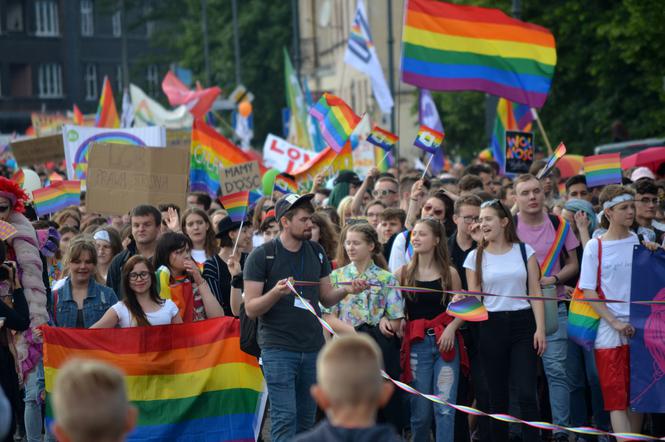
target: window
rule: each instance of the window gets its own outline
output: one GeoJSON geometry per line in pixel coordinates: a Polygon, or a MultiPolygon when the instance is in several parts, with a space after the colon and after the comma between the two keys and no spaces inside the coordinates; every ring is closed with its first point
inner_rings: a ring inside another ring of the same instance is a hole
{"type": "Polygon", "coordinates": [[[87,64],[86,67],[85,76],[84,80],[86,92],[86,100],[95,100],[98,96],[98,87],[97,78],[96,65],[92,64],[87,64]]]}
{"type": "Polygon", "coordinates": [[[53,63],[51,64],[43,64],[39,66],[38,75],[38,88],[39,92],[38,94],[40,98],[59,98],[63,96],[62,83],[62,74],[61,65],[53,63]]]}
{"type": "Polygon", "coordinates": [[[28,97],[32,96],[32,73],[31,66],[27,64],[10,64],[9,69],[9,96],[14,97],[28,97]]]}
{"type": "Polygon", "coordinates": [[[121,11],[116,11],[112,16],[112,32],[114,37],[120,37],[122,34],[122,32],[121,11]]]}
{"type": "Polygon", "coordinates": [[[152,6],[148,4],[147,3],[144,7],[144,18],[146,19],[145,24],[146,22],[146,35],[147,37],[151,37],[154,31],[154,23],[151,19],[151,16],[153,12],[152,6]]]}
{"type": "Polygon", "coordinates": [[[6,30],[9,32],[21,32],[24,30],[23,21],[24,19],[23,6],[21,1],[13,1],[8,3],[7,7],[6,26],[6,30]]]}
{"type": "Polygon", "coordinates": [[[81,0],[80,4],[81,20],[81,36],[92,36],[94,32],[94,26],[93,5],[92,0],[81,0]]]}
{"type": "Polygon", "coordinates": [[[122,65],[117,65],[116,68],[116,90],[118,91],[122,91],[124,90],[123,79],[123,70],[122,65]]]}
{"type": "Polygon", "coordinates": [[[54,0],[37,0],[35,3],[35,32],[37,36],[59,36],[58,3],[54,0]]]}
{"type": "Polygon", "coordinates": [[[158,93],[159,78],[158,69],[157,65],[150,65],[147,70],[147,74],[148,94],[151,96],[156,96],[158,93]]]}

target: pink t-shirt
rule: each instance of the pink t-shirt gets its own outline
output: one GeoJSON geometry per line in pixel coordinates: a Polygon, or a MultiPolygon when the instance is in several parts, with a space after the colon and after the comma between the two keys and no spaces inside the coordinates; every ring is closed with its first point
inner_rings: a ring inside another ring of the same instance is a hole
{"type": "MultiPolygon", "coordinates": [[[[534,226],[526,224],[522,219],[518,219],[517,232],[519,239],[523,242],[531,246],[535,251],[539,265],[544,261],[556,237],[556,230],[546,214],[543,223],[540,225],[534,226]]],[[[571,253],[575,253],[575,249],[579,246],[579,242],[571,228],[566,237],[564,244],[564,249],[571,253]]],[[[560,258],[555,261],[552,269],[551,276],[557,275],[561,269],[560,258]]],[[[557,286],[557,295],[562,296],[566,293],[563,285],[557,286]]]]}

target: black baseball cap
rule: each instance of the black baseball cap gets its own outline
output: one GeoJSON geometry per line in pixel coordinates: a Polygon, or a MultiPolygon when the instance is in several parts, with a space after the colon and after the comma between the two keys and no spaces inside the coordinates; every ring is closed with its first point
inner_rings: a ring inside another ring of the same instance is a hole
{"type": "Polygon", "coordinates": [[[276,219],[278,223],[282,216],[283,216],[290,210],[304,203],[311,201],[314,196],[314,194],[297,195],[297,194],[290,193],[285,195],[278,199],[275,205],[275,211],[276,219]]]}
{"type": "Polygon", "coordinates": [[[341,183],[347,183],[357,185],[362,183],[362,182],[356,172],[349,170],[342,170],[335,179],[333,184],[335,185],[341,183]]]}

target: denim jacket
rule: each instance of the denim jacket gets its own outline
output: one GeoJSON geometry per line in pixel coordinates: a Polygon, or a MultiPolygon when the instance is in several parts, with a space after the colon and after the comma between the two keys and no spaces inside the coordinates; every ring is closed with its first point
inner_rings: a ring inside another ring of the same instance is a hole
{"type": "MultiPolygon", "coordinates": [[[[83,302],[83,317],[84,327],[88,328],[98,321],[111,306],[118,302],[118,299],[112,288],[99,284],[91,279],[88,285],[88,293],[83,302]]],[[[74,328],[76,324],[78,306],[72,295],[71,279],[67,277],[63,285],[53,291],[53,301],[58,303],[54,309],[53,321],[57,327],[74,328]]]]}

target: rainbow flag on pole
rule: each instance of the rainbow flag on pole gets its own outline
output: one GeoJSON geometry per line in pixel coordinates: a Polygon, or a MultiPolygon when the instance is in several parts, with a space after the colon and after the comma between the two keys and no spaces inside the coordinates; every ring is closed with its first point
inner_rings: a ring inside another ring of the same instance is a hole
{"type": "Polygon", "coordinates": [[[495,124],[490,143],[494,159],[499,163],[502,172],[505,172],[505,131],[511,131],[531,132],[533,118],[533,114],[528,106],[512,102],[504,98],[500,98],[497,104],[495,124]]]}
{"type": "Polygon", "coordinates": [[[587,184],[590,187],[603,186],[609,184],[622,183],[621,159],[619,153],[611,153],[609,154],[604,154],[584,157],[584,171],[587,184]]]}
{"type": "Polygon", "coordinates": [[[239,320],[225,317],[185,324],[114,329],[75,329],[44,327],[44,364],[47,398],[47,422],[52,421],[54,416],[50,398],[58,370],[69,358],[76,357],[101,360],[116,366],[125,372],[128,398],[139,411],[137,426],[128,437],[128,441],[173,441],[178,440],[255,441],[255,429],[260,425],[258,406],[264,386],[262,373],[255,358],[241,351],[239,344],[239,320]]]}
{"type": "Polygon", "coordinates": [[[309,112],[314,118],[318,120],[323,137],[330,147],[338,153],[342,151],[353,130],[359,123],[361,119],[341,98],[326,92],[315,105],[311,108],[309,112]]]}
{"type": "Polygon", "coordinates": [[[437,131],[429,127],[421,124],[416,138],[414,142],[414,146],[432,154],[436,153],[437,149],[439,149],[443,142],[445,135],[444,133],[437,131]]]}
{"type": "Polygon", "coordinates": [[[234,193],[220,196],[219,200],[233,222],[241,222],[245,219],[249,202],[249,191],[241,191],[234,193]]]}
{"type": "Polygon", "coordinates": [[[503,97],[515,102],[538,108],[542,107],[549,91],[557,59],[554,37],[550,31],[542,27],[512,18],[497,9],[458,5],[432,0],[408,0],[402,40],[402,80],[417,87],[438,91],[476,90],[503,97]]]}
{"type": "Polygon", "coordinates": [[[115,102],[111,85],[109,79],[105,75],[104,79],[102,91],[99,102],[95,122],[95,127],[110,128],[120,128],[120,121],[115,102]]]}
{"type": "Polygon", "coordinates": [[[392,133],[377,126],[375,126],[367,137],[367,141],[376,146],[379,147],[385,151],[391,150],[398,143],[399,137],[392,133]]]}
{"type": "Polygon", "coordinates": [[[226,167],[256,160],[202,121],[195,120],[192,130],[192,136],[190,170],[190,191],[199,191],[208,193],[211,197],[216,198],[220,185],[219,171],[220,167],[226,167]]]}
{"type": "Polygon", "coordinates": [[[34,208],[38,216],[54,213],[67,207],[80,205],[80,199],[81,181],[75,180],[68,181],[62,180],[60,181],[53,181],[49,187],[37,189],[32,192],[34,208]]]}

